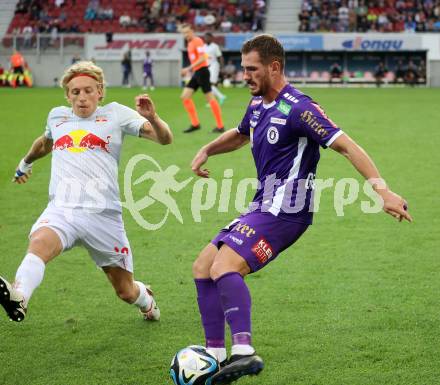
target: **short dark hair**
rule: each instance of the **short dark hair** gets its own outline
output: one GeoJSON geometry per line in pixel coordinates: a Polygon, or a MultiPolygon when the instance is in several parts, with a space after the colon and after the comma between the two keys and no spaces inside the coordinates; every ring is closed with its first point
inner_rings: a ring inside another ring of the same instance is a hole
{"type": "Polygon", "coordinates": [[[267,34],[262,34],[251,39],[245,42],[241,50],[241,54],[247,54],[252,51],[256,51],[259,55],[263,64],[267,65],[275,61],[280,62],[281,72],[283,72],[285,64],[285,54],[284,49],[280,42],[274,36],[267,34]]]}

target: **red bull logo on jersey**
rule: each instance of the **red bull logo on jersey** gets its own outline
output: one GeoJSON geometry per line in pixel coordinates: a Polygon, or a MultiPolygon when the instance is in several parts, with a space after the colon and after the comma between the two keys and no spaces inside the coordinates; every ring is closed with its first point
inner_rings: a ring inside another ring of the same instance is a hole
{"type": "Polygon", "coordinates": [[[70,152],[77,153],[83,152],[89,149],[92,150],[96,149],[100,149],[108,153],[109,153],[108,147],[109,143],[110,135],[105,140],[88,131],[84,130],[76,130],[62,136],[54,142],[52,149],[55,150],[66,150],[70,152]]]}
{"type": "Polygon", "coordinates": [[[257,243],[256,242],[252,248],[252,251],[256,256],[260,263],[266,263],[273,255],[272,247],[271,246],[266,239],[262,237],[257,243]]]}

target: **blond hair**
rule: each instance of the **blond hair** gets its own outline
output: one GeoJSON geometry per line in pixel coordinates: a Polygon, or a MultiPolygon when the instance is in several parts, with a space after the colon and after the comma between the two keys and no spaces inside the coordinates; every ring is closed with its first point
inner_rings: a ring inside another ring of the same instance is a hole
{"type": "Polygon", "coordinates": [[[68,94],[68,83],[74,78],[78,76],[87,76],[92,78],[96,80],[98,89],[102,90],[102,98],[101,96],[100,101],[104,98],[105,94],[105,82],[103,70],[97,65],[90,61],[81,61],[74,64],[67,68],[62,77],[60,81],[60,85],[65,91],[66,97],[68,94]]]}

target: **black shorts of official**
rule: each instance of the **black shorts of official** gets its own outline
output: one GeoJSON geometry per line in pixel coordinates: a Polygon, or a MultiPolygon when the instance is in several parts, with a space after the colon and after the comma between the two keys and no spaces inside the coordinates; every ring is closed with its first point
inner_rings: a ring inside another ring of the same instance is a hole
{"type": "Polygon", "coordinates": [[[186,86],[187,87],[193,89],[195,92],[200,86],[204,94],[211,92],[210,76],[210,73],[208,67],[202,67],[194,73],[191,79],[186,86]]]}
{"type": "Polygon", "coordinates": [[[22,66],[18,66],[20,67],[14,67],[13,69],[13,73],[17,74],[15,73],[23,74],[24,72],[24,70],[22,66]]]}

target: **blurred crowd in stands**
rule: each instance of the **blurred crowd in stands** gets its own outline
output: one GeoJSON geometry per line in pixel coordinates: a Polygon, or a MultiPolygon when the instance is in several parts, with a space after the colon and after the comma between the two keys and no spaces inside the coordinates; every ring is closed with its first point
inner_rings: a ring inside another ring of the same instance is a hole
{"type": "Polygon", "coordinates": [[[303,0],[299,16],[300,23],[299,32],[417,32],[440,32],[440,0],[303,0]]]}
{"type": "Polygon", "coordinates": [[[215,1],[201,0],[34,0],[19,0],[16,6],[15,15],[9,27],[8,33],[23,34],[30,36],[36,33],[47,33],[56,38],[59,32],[71,33],[86,32],[102,33],[111,32],[115,33],[126,32],[177,32],[177,28],[180,23],[190,23],[194,26],[196,31],[234,32],[259,31],[263,30],[263,22],[265,17],[266,5],[264,0],[219,0],[215,1]]]}
{"type": "MultiPolygon", "coordinates": [[[[385,83],[392,83],[396,84],[403,83],[413,86],[417,84],[426,82],[426,64],[424,60],[421,60],[417,65],[411,58],[405,64],[403,60],[399,60],[393,69],[388,69],[384,62],[382,61],[377,65],[373,72],[365,71],[362,75],[362,80],[367,81],[374,81],[378,87],[385,83]]],[[[346,83],[353,74],[349,74],[348,72],[343,70],[342,66],[336,62],[330,66],[329,71],[321,74],[322,80],[327,80],[331,84],[336,82],[346,83]]]]}

